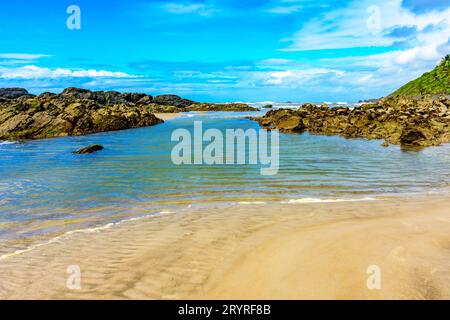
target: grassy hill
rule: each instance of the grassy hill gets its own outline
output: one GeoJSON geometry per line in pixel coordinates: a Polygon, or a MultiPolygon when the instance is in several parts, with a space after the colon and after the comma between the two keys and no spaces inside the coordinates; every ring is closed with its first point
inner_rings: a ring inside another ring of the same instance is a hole
{"type": "Polygon", "coordinates": [[[391,94],[390,96],[418,96],[428,94],[450,94],[450,55],[447,55],[436,68],[431,71],[424,74],[420,77],[410,82],[403,86],[399,89],[391,94]]]}

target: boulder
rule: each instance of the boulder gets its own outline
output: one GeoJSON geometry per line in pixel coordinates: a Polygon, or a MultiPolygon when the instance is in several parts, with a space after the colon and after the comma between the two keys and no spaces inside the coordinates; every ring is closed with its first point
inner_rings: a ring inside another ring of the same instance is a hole
{"type": "Polygon", "coordinates": [[[30,96],[30,95],[26,89],[22,88],[0,88],[0,97],[2,97],[8,99],[14,99],[18,98],[22,96],[30,96]]]}
{"type": "Polygon", "coordinates": [[[168,95],[159,95],[154,98],[154,102],[158,104],[165,105],[169,105],[177,107],[186,108],[191,105],[194,104],[194,101],[182,98],[176,95],[166,94],[168,95]]]}
{"type": "Polygon", "coordinates": [[[421,141],[426,139],[425,135],[420,131],[416,129],[405,129],[400,138],[400,141],[402,145],[409,146],[420,146],[421,141]]]}
{"type": "Polygon", "coordinates": [[[104,149],[103,145],[95,144],[94,145],[90,145],[82,148],[78,150],[73,152],[73,153],[78,154],[90,154],[104,149]]]}

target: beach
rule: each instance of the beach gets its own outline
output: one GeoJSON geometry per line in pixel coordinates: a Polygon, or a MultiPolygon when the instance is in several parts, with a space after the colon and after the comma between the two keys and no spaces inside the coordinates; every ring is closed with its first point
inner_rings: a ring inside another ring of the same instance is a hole
{"type": "Polygon", "coordinates": [[[448,197],[444,194],[419,197],[380,199],[376,200],[285,204],[275,203],[230,205],[187,210],[182,212],[164,212],[101,227],[76,231],[25,251],[2,257],[0,261],[0,299],[24,299],[204,299],[450,299],[450,209],[448,197]],[[372,266],[378,266],[381,276],[380,289],[368,289],[368,268],[372,266]],[[80,289],[68,289],[67,284],[71,266],[77,266],[81,273],[80,289]]]}
{"type": "Polygon", "coordinates": [[[449,145],[428,148],[419,152],[403,150],[397,146],[383,147],[380,140],[349,139],[333,136],[280,134],[280,167],[277,175],[262,177],[259,165],[214,166],[202,165],[176,165],[171,161],[172,133],[180,127],[192,130],[194,121],[202,121],[205,128],[217,128],[223,131],[229,128],[258,129],[258,124],[245,118],[249,113],[201,113],[173,118],[156,126],[76,137],[66,137],[0,145],[1,204],[0,239],[0,299],[373,299],[444,299],[450,297],[450,245],[449,175],[449,145]],[[101,152],[84,156],[74,155],[72,151],[92,143],[105,146],[101,152]]]}
{"type": "Polygon", "coordinates": [[[165,121],[171,120],[181,116],[183,115],[180,113],[155,113],[155,115],[156,117],[165,121]]]}

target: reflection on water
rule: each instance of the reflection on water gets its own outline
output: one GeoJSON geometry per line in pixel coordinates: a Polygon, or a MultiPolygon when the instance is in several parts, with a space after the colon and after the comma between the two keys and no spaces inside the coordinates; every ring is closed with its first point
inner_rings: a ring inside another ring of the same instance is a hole
{"type": "Polygon", "coordinates": [[[0,144],[0,253],[15,250],[33,242],[44,240],[70,230],[93,227],[119,221],[127,218],[169,210],[177,211],[191,204],[204,205],[223,203],[246,203],[310,199],[349,199],[408,193],[438,191],[448,187],[450,179],[450,146],[432,147],[419,152],[401,150],[395,146],[383,148],[380,141],[369,141],[361,139],[346,140],[340,137],[304,135],[280,135],[280,169],[277,176],[260,176],[260,166],[217,166],[193,165],[175,166],[170,159],[171,150],[175,143],[170,141],[171,132],[177,128],[192,129],[194,120],[203,120],[203,129],[216,128],[223,130],[227,128],[258,128],[257,123],[244,119],[245,113],[199,113],[172,120],[158,126],[85,136],[0,144]],[[90,155],[73,155],[71,151],[90,144],[102,144],[105,148],[102,152],[90,155]]]}

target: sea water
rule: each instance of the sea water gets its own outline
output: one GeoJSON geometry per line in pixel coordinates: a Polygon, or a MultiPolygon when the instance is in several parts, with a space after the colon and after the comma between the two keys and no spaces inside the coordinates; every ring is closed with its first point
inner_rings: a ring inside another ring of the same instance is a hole
{"type": "Polygon", "coordinates": [[[171,151],[176,143],[171,141],[171,133],[178,128],[193,129],[194,121],[202,121],[204,128],[231,129],[259,129],[258,123],[244,118],[261,113],[219,112],[210,113],[200,112],[187,114],[156,126],[76,137],[68,137],[28,141],[18,143],[0,142],[0,256],[25,249],[77,230],[99,230],[127,220],[162,213],[176,214],[184,209],[205,206],[264,204],[274,202],[297,205],[302,203],[356,201],[375,201],[380,198],[448,191],[450,177],[450,145],[429,148],[419,151],[406,151],[397,146],[381,147],[381,140],[347,139],[336,136],[322,136],[307,134],[280,134],[279,166],[278,175],[261,176],[259,165],[175,165],[171,160],[171,151]],[[91,144],[102,144],[105,150],[89,155],[75,155],[72,151],[91,144]]]}

